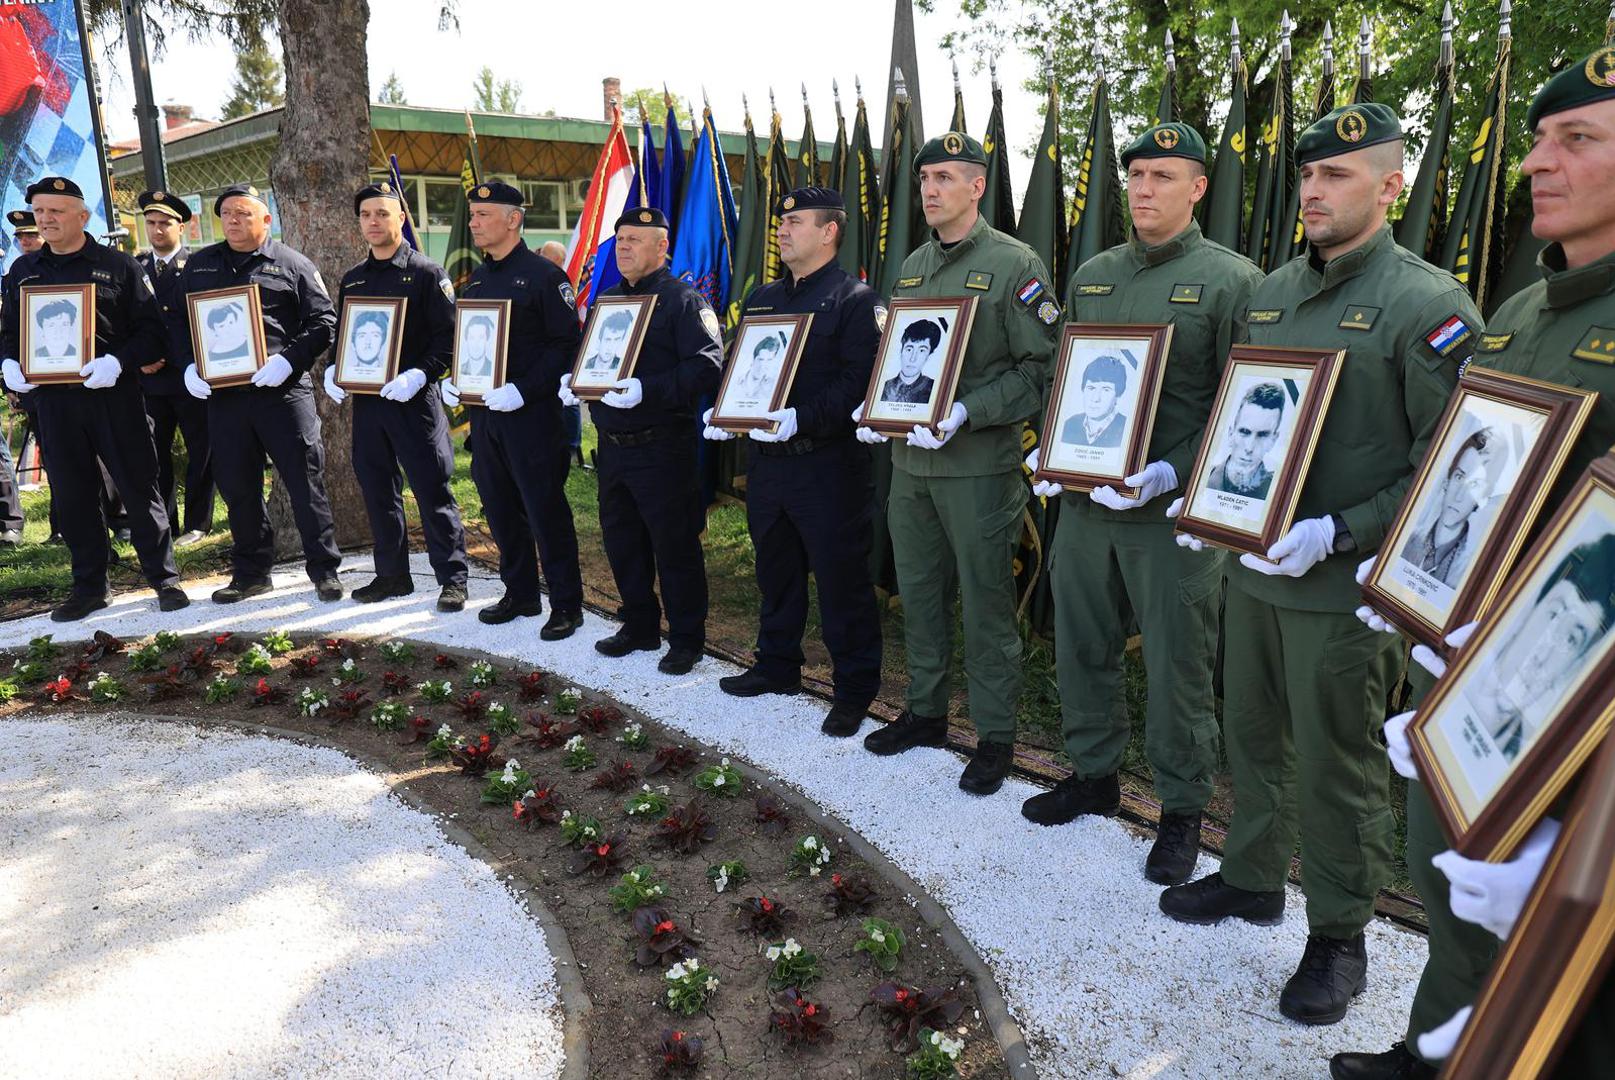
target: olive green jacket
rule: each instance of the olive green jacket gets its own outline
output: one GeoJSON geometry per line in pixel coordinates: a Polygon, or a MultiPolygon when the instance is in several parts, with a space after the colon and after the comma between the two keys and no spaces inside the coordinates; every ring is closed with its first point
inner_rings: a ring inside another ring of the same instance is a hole
{"type": "Polygon", "coordinates": [[[1038,412],[1061,315],[1046,269],[1030,246],[992,228],[980,217],[963,240],[946,251],[935,237],[907,257],[892,298],[975,296],[978,304],[954,399],[967,408],[968,421],[939,451],[920,449],[892,440],[893,466],[918,476],[978,476],[1020,470],[1023,422],[1038,412]]]}
{"type": "Polygon", "coordinates": [[[1268,276],[1253,294],[1247,313],[1246,339],[1252,344],[1346,350],[1346,357],[1297,506],[1295,521],[1339,514],[1356,547],[1332,554],[1300,578],[1262,575],[1230,560],[1229,582],[1275,606],[1314,611],[1351,612],[1360,602],[1354,567],[1381,545],[1454,387],[1460,364],[1470,356],[1483,323],[1465,288],[1452,276],[1395,244],[1389,228],[1383,226],[1367,243],[1323,265],[1312,254],[1297,257],[1268,276]]]}

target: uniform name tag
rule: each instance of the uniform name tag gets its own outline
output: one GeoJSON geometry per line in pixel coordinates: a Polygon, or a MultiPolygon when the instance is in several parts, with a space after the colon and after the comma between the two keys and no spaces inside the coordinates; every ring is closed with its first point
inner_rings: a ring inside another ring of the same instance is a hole
{"type": "Polygon", "coordinates": [[[753,306],[745,308],[745,314],[751,314],[768,312],[774,310],[773,306],[753,306]]]}
{"type": "Polygon", "coordinates": [[[1342,329],[1349,329],[1366,331],[1371,330],[1382,309],[1375,307],[1354,305],[1348,307],[1343,313],[1337,326],[1342,329]]]}
{"type": "Polygon", "coordinates": [[[1112,294],[1115,284],[1078,284],[1076,293],[1081,296],[1106,296],[1112,294]]]}
{"type": "Polygon", "coordinates": [[[967,274],[965,284],[966,288],[985,291],[991,288],[993,277],[992,273],[972,271],[967,274]]]}
{"type": "Polygon", "coordinates": [[[1575,358],[1605,364],[1615,364],[1615,329],[1595,326],[1588,331],[1572,354],[1575,358]]]}
{"type": "Polygon", "coordinates": [[[1200,284],[1175,284],[1170,297],[1170,302],[1182,304],[1197,304],[1201,302],[1204,286],[1200,284]]]}
{"type": "Polygon", "coordinates": [[[908,288],[920,285],[924,281],[923,276],[899,278],[895,286],[897,288],[908,288]]]}
{"type": "Polygon", "coordinates": [[[1261,325],[1270,325],[1280,322],[1283,314],[1283,309],[1252,309],[1247,312],[1247,323],[1261,325]]]}
{"type": "Polygon", "coordinates": [[[1476,352],[1496,352],[1504,350],[1513,338],[1514,332],[1499,334],[1482,334],[1477,343],[1476,352]]]}

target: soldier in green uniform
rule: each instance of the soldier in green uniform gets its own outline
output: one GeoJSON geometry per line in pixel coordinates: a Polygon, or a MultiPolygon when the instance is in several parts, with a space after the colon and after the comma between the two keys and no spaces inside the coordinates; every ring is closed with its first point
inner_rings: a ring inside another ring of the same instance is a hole
{"type": "MultiPolygon", "coordinates": [[[[1545,523],[1589,463],[1615,446],[1615,184],[1615,49],[1605,47],[1554,77],[1539,91],[1526,117],[1535,144],[1521,166],[1531,185],[1534,235],[1549,242],[1539,259],[1544,278],[1506,300],[1475,343],[1474,364],[1599,393],[1597,403],[1538,519],[1545,523]]],[[[1448,846],[1422,784],[1410,777],[1407,792],[1407,864],[1430,921],[1429,958],[1415,994],[1405,1039],[1381,1054],[1341,1053],[1330,1061],[1334,1080],[1416,1080],[1437,1075],[1434,1061],[1450,1050],[1451,1039],[1442,1040],[1442,1054],[1428,1052],[1429,1034],[1474,1000],[1499,944],[1489,930],[1454,916],[1449,901],[1449,881],[1430,861],[1448,846]]],[[[1407,715],[1386,726],[1394,761],[1403,756],[1407,715]]],[[[1429,673],[1415,665],[1410,678],[1420,699],[1434,681],[1429,673]]],[[[1581,1072],[1560,1070],[1561,1075],[1591,1076],[1595,1070],[1588,1057],[1581,1072]]]]}
{"type": "MultiPolygon", "coordinates": [[[[1146,751],[1162,807],[1160,827],[1144,868],[1149,879],[1168,885],[1186,881],[1197,859],[1202,812],[1211,794],[1219,740],[1212,689],[1222,559],[1176,546],[1166,509],[1192,466],[1232,340],[1243,331],[1244,308],[1263,274],[1251,261],[1205,238],[1192,215],[1207,188],[1204,140],[1194,127],[1174,122],[1150,127],[1123,151],[1133,238],[1089,260],[1074,274],[1066,295],[1067,320],[1084,323],[1171,323],[1173,332],[1145,469],[1124,480],[1138,495],[1128,499],[1110,486],[1065,495],[1049,559],[1055,614],[1055,641],[1065,746],[1074,768],[1070,777],[1022,806],[1026,818],[1047,825],[1067,823],[1082,814],[1114,815],[1119,809],[1118,769],[1130,734],[1119,684],[1127,631],[1123,618],[1124,603],[1136,613],[1142,633],[1148,688],[1146,751]]],[[[1060,495],[1061,485],[1042,481],[1033,490],[1046,498],[1060,495]]],[[[1034,450],[1026,465],[1036,470],[1040,451],[1034,450]]]]}
{"type": "Polygon", "coordinates": [[[1358,622],[1355,565],[1380,545],[1481,327],[1480,316],[1460,283],[1395,244],[1384,217],[1403,187],[1402,131],[1397,116],[1383,104],[1365,103],[1335,110],[1308,128],[1297,142],[1302,220],[1311,249],[1273,273],[1256,289],[1247,312],[1247,337],[1253,344],[1347,350],[1347,356],[1301,492],[1295,523],[1262,558],[1246,555],[1230,565],[1225,618],[1225,726],[1236,804],[1220,872],[1162,893],[1161,910],[1184,922],[1211,923],[1232,916],[1267,924],[1282,919],[1286,874],[1299,826],[1309,933],[1302,961],[1279,997],[1282,1014],[1309,1025],[1338,1022],[1366,983],[1367,963],[1363,932],[1389,868],[1394,830],[1386,758],[1376,739],[1389,686],[1401,662],[1397,641],[1358,622]]]}
{"type": "MultiPolygon", "coordinates": [[[[925,218],[933,236],[905,260],[893,297],[976,297],[977,307],[951,411],[933,430],[919,425],[894,449],[888,511],[897,580],[902,595],[910,683],[905,713],[864,740],[867,749],[882,756],[946,742],[949,668],[953,623],[950,582],[957,578],[963,606],[965,661],[970,713],[978,734],[977,747],[959,782],[962,790],[983,796],[998,790],[1011,765],[1017,702],[1023,678],[1012,558],[1026,501],[1019,443],[1023,422],[1038,410],[1060,316],[1046,269],[1030,247],[990,227],[977,211],[985,190],[986,156],[979,142],[961,132],[948,132],[927,142],[915,157],[925,218]]],[[[860,425],[857,436],[864,442],[884,441],[884,437],[860,425]]]]}

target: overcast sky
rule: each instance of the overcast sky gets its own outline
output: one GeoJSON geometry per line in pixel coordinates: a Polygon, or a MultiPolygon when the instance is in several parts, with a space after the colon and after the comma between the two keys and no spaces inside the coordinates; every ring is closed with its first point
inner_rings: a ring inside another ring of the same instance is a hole
{"type": "MultiPolygon", "coordinates": [[[[460,0],[460,30],[440,33],[436,29],[437,0],[372,0],[369,39],[371,95],[396,71],[411,105],[463,108],[471,104],[473,77],[483,65],[523,86],[523,110],[589,118],[602,116],[601,78],[619,76],[625,89],[662,84],[699,105],[703,85],[720,128],[737,131],[742,125],[741,94],[749,95],[754,122],[766,136],[768,90],[772,84],[787,137],[800,135],[803,118],[801,84],[806,81],[819,138],[832,139],[835,131],[831,79],[839,80],[849,130],[855,105],[853,79],[860,75],[877,141],[884,115],[891,41],[892,0],[818,0],[791,6],[745,0],[621,0],[608,4],[515,4],[460,0]]],[[[192,105],[201,117],[215,118],[229,94],[235,54],[225,42],[188,43],[175,34],[165,55],[152,64],[156,100],[192,105]]],[[[1021,197],[1041,125],[1039,96],[1021,89],[1034,67],[1029,58],[1018,52],[998,58],[1017,203],[1021,197]]],[[[944,131],[952,112],[952,74],[940,38],[959,22],[959,15],[915,13],[925,133],[944,131]]],[[[113,138],[133,137],[136,133],[126,53],[102,71],[107,86],[106,123],[113,138]]],[[[960,59],[968,126],[978,137],[984,129],[991,103],[989,74],[960,59]]]]}

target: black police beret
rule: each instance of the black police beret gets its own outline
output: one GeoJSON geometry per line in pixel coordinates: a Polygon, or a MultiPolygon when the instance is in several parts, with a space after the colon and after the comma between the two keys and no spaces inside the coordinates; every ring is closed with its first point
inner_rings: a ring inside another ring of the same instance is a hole
{"type": "Polygon", "coordinates": [[[1385,104],[1365,102],[1335,109],[1305,129],[1296,141],[1295,154],[1297,165],[1344,154],[1382,143],[1402,140],[1403,134],[1397,114],[1385,104]]]}
{"type": "Polygon", "coordinates": [[[947,161],[960,161],[983,165],[987,164],[986,152],[978,141],[965,133],[950,131],[926,141],[914,158],[914,169],[947,161]]]}
{"type": "Polygon", "coordinates": [[[613,227],[614,231],[625,226],[667,229],[668,223],[665,216],[661,210],[654,208],[634,208],[625,211],[616,221],[613,227]]]}
{"type": "Polygon", "coordinates": [[[511,185],[498,181],[488,181],[473,188],[467,195],[468,202],[473,204],[482,203],[497,204],[521,208],[525,205],[520,191],[511,185]]]}
{"type": "Polygon", "coordinates": [[[373,198],[384,198],[393,200],[402,204],[402,195],[390,181],[384,180],[365,186],[356,193],[353,200],[354,214],[358,215],[362,204],[365,200],[373,198]]]}
{"type": "Polygon", "coordinates": [[[1527,131],[1533,133],[1539,120],[1543,117],[1596,102],[1615,98],[1615,47],[1606,46],[1594,52],[1583,61],[1565,69],[1548,81],[1534,97],[1527,114],[1527,131]]]}
{"type": "Polygon", "coordinates": [[[137,200],[141,212],[156,211],[168,214],[181,223],[189,222],[192,217],[192,210],[183,200],[168,192],[158,190],[143,192],[137,200]]]}
{"type": "Polygon", "coordinates": [[[225,200],[232,197],[248,197],[260,202],[267,208],[267,201],[264,195],[254,185],[243,183],[229,186],[216,198],[213,209],[215,216],[222,216],[222,207],[225,200]]]}
{"type": "Polygon", "coordinates": [[[1135,158],[1180,157],[1204,163],[1207,155],[1205,142],[1199,132],[1191,126],[1180,122],[1155,125],[1147,129],[1122,151],[1120,161],[1124,168],[1135,158]]]}
{"type": "Polygon", "coordinates": [[[813,186],[793,190],[786,195],[779,205],[780,213],[811,209],[832,210],[845,210],[845,201],[840,192],[833,188],[813,186]]]}
{"type": "Polygon", "coordinates": [[[59,176],[44,177],[27,187],[25,197],[29,202],[38,194],[68,196],[83,199],[83,191],[72,179],[59,176]]]}
{"type": "Polygon", "coordinates": [[[19,209],[8,212],[6,216],[14,235],[34,234],[39,231],[32,211],[19,209]]]}

